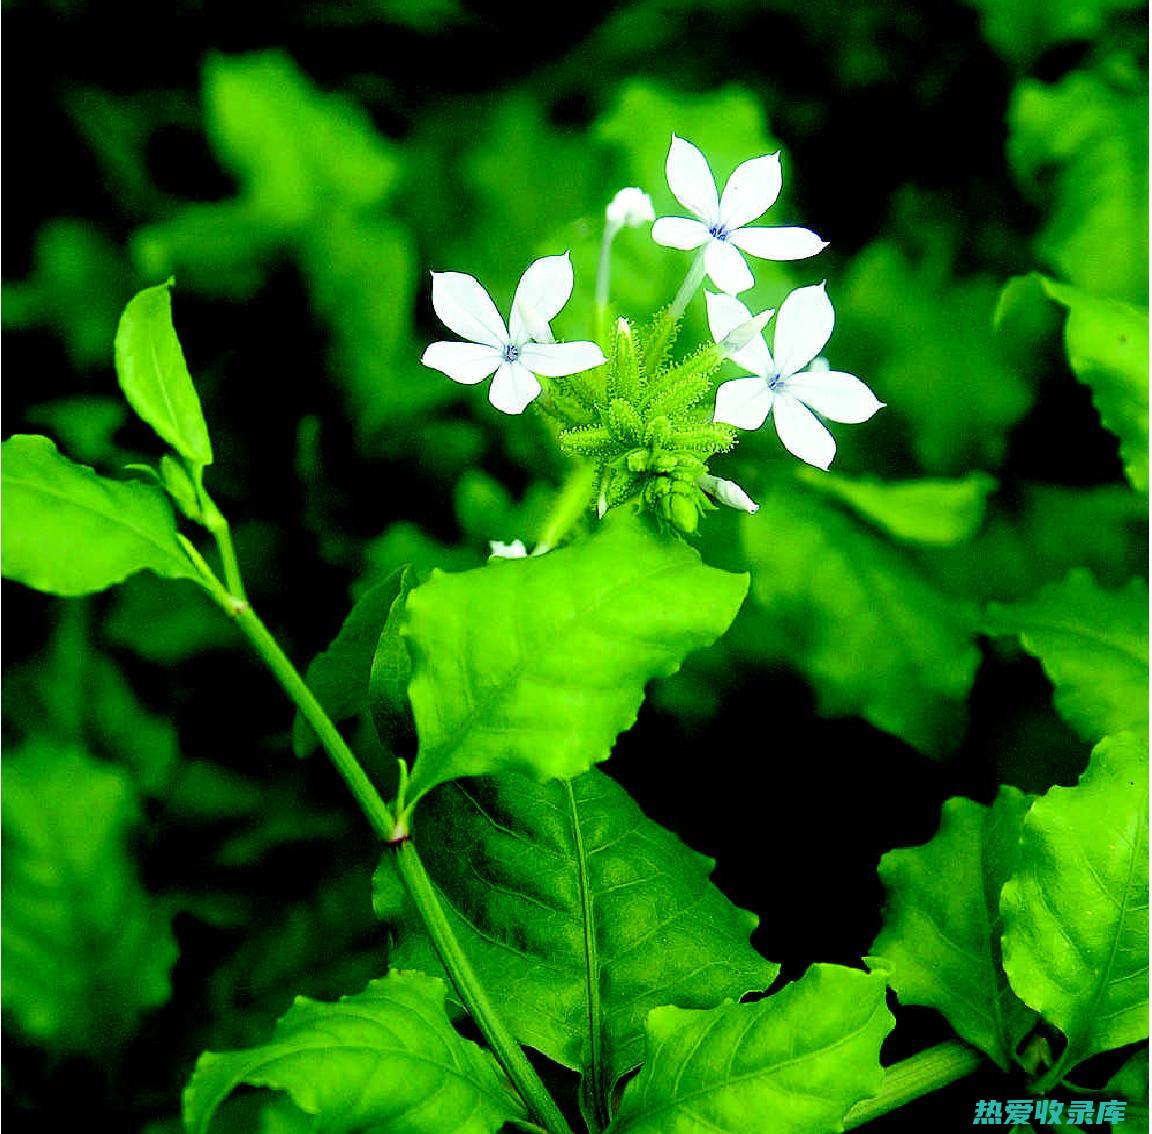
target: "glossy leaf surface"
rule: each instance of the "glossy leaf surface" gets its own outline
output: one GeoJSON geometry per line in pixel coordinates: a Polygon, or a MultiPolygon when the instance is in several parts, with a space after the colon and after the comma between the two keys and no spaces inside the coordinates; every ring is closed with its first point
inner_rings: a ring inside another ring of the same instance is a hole
{"type": "Polygon", "coordinates": [[[618,1115],[609,1128],[610,1134],[824,1134],[840,1129],[843,1116],[853,1104],[876,1093],[882,1083],[879,1048],[894,1022],[884,1003],[884,977],[832,965],[813,965],[803,978],[764,1000],[748,1004],[731,1004],[701,1012],[661,1007],[648,1017],[648,1055],[642,1072],[626,1088],[618,1115]]]}
{"type": "MultiPolygon", "coordinates": [[[[642,1062],[645,1015],[655,1006],[708,1007],[769,987],[780,968],[760,957],[748,943],[757,917],[732,905],[708,879],[714,864],[647,817],[623,789],[596,769],[574,780],[540,783],[519,775],[458,781],[427,796],[416,816],[416,836],[460,939],[518,1038],[559,1062],[584,1072],[588,1096],[609,1097],[618,1078],[642,1062]]],[[[422,966],[436,962],[422,931],[408,919],[401,932],[395,963],[422,966]]],[[[380,915],[393,918],[402,902],[387,854],[375,881],[380,915]]]]}
{"type": "Polygon", "coordinates": [[[49,439],[33,435],[16,435],[3,443],[3,575],[45,592],[68,596],[87,594],[121,582],[135,572],[148,569],[168,578],[197,578],[194,567],[176,538],[176,524],[166,497],[157,486],[144,482],[111,480],[61,455],[49,439]]]}
{"type": "Polygon", "coordinates": [[[1148,1037],[1148,741],[1129,733],[1106,738],[1095,749],[1088,769],[1075,788],[1055,787],[1033,804],[1024,822],[1017,871],[1002,890],[1004,966],[1016,994],[1068,1037],[1068,1066],[1095,1054],[1148,1037]]]}
{"type": "Polygon", "coordinates": [[[348,1134],[369,1130],[386,1134],[441,1134],[449,1130],[467,1134],[491,1134],[522,1114],[490,1055],[458,1034],[443,1011],[445,987],[441,981],[416,972],[394,972],[359,993],[329,1004],[299,997],[278,1023],[271,1043],[244,1051],[202,1054],[184,1096],[184,1117],[190,1132],[206,1134],[221,1103],[243,1083],[287,1092],[297,1107],[316,1118],[316,1134],[348,1134]]]}
{"type": "Polygon", "coordinates": [[[594,539],[541,556],[502,562],[452,576],[439,572],[409,595],[405,632],[412,654],[413,673],[409,692],[421,745],[411,781],[413,801],[437,784],[457,777],[510,770],[545,778],[570,777],[607,758],[617,734],[633,724],[649,679],[674,673],[688,651],[710,644],[733,620],[747,590],[747,578],[703,566],[697,553],[675,539],[658,537],[630,522],[606,525],[594,539]]]}
{"type": "Polygon", "coordinates": [[[934,1007],[943,1013],[961,1037],[982,1049],[1006,1071],[1020,1042],[1036,1018],[1009,988],[1001,966],[999,898],[1001,888],[1013,871],[1021,825],[1030,797],[1005,786],[991,808],[960,797],[945,802],[939,832],[926,845],[891,851],[882,858],[878,872],[889,896],[884,925],[871,950],[885,961],[889,981],[904,1004],[934,1007]]]}

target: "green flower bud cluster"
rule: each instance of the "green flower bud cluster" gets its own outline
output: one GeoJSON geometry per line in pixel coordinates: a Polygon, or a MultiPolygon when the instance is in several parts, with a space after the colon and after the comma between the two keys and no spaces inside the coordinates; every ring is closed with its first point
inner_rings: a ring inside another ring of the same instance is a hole
{"type": "Polygon", "coordinates": [[[723,358],[714,343],[673,364],[669,362],[679,323],[662,311],[644,329],[636,329],[625,319],[618,320],[606,364],[596,370],[572,376],[551,385],[550,397],[537,403],[563,426],[558,438],[564,453],[592,462],[596,470],[596,502],[599,513],[630,503],[647,510],[685,535],[695,533],[702,514],[715,508],[698,484],[711,456],[731,449],[737,437],[734,427],[711,421],[714,386],[712,377],[723,358]]]}

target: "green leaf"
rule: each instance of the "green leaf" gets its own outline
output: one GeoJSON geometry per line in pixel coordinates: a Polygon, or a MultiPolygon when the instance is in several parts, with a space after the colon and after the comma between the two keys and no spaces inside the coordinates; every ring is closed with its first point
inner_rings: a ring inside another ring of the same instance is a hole
{"type": "Polygon", "coordinates": [[[1012,601],[1030,597],[1043,585],[1061,580],[1073,567],[1086,567],[1107,587],[1119,586],[1143,570],[1147,562],[1147,511],[1145,501],[1122,484],[1078,487],[1016,483],[1011,494],[993,500],[986,523],[970,543],[944,548],[935,548],[921,556],[921,562],[943,589],[976,601],[1012,601]]]}
{"type": "Polygon", "coordinates": [[[172,665],[204,651],[234,648],[237,643],[235,631],[224,618],[206,617],[205,595],[191,588],[174,588],[152,574],[137,574],[117,590],[101,627],[105,640],[161,665],[172,665]]]}
{"type": "Polygon", "coordinates": [[[893,482],[870,477],[851,478],[805,467],[797,474],[803,482],[848,505],[857,513],[898,540],[929,545],[944,546],[965,542],[975,534],[983,521],[987,499],[995,487],[995,481],[984,473],[971,473],[954,480],[931,478],[893,482]]]}
{"type": "Polygon", "coordinates": [[[967,474],[972,468],[995,469],[1005,457],[1010,430],[1025,416],[1032,402],[1032,392],[1010,362],[1008,351],[993,330],[992,319],[1000,289],[999,281],[983,276],[953,277],[941,256],[912,261],[895,243],[881,241],[868,246],[855,258],[833,294],[837,318],[835,366],[862,377],[889,406],[869,427],[869,444],[888,454],[903,447],[925,472],[946,476],[967,474]]]}
{"type": "Polygon", "coordinates": [[[196,570],[178,541],[174,519],[164,493],[152,483],[113,481],[63,457],[49,439],[34,435],[16,435],[3,442],[3,575],[37,589],[61,595],[79,595],[101,590],[145,569],[171,579],[197,579],[196,570]]]}
{"type": "Polygon", "coordinates": [[[945,802],[939,832],[924,846],[891,851],[882,857],[878,872],[889,897],[883,927],[871,950],[884,961],[888,980],[904,1004],[934,1007],[943,1013],[961,1038],[985,1051],[1004,1070],[1009,1070],[1018,1044],[1034,1023],[1035,1015],[1010,990],[1001,967],[999,898],[1001,888],[1013,871],[1020,829],[1031,798],[1006,785],[990,808],[960,797],[945,802]]]}
{"type": "Polygon", "coordinates": [[[686,653],[712,643],[731,623],[747,591],[748,579],[702,565],[698,554],[676,539],[653,536],[625,515],[622,523],[604,524],[595,538],[542,556],[506,561],[451,576],[439,571],[409,595],[405,633],[412,653],[413,675],[409,691],[420,743],[409,795],[413,802],[435,785],[459,777],[512,769],[541,779],[574,776],[608,757],[617,734],[633,725],[649,679],[675,673],[686,653]]]}
{"type": "Polygon", "coordinates": [[[1004,966],[1014,991],[1049,1023],[1061,1028],[1069,1042],[1061,1063],[1069,1068],[1094,1054],[1148,1037],[1147,940],[1148,849],[1148,742],[1130,733],[1106,738],[1093,751],[1090,765],[1076,788],[1054,787],[1034,803],[1025,819],[1016,873],[1004,886],[1001,899],[1004,966]]]}
{"type": "MultiPolygon", "coordinates": [[[[514,774],[456,782],[428,795],[417,814],[416,837],[461,943],[518,1039],[584,1074],[587,1097],[607,1100],[619,1078],[642,1062],[644,1019],[656,1006],[708,1007],[769,987],[780,967],[760,958],[747,941],[758,919],[730,903],[708,880],[714,863],[684,846],[676,836],[648,819],[624,790],[596,769],[575,779],[542,783],[514,774]]],[[[418,925],[407,924],[393,963],[427,965],[431,947],[418,925]]],[[[398,902],[391,856],[386,853],[376,877],[376,903],[381,917],[395,917],[398,902]]]]}
{"type": "Polygon", "coordinates": [[[648,1016],[648,1057],[641,1072],[627,1087],[609,1134],[797,1134],[823,1134],[839,1129],[849,1107],[879,1091],[884,1076],[879,1061],[880,1046],[895,1022],[885,1006],[884,976],[831,965],[812,965],[803,978],[770,997],[751,1004],[732,1004],[704,1011],[658,1008],[648,1016]]]}
{"type": "Polygon", "coordinates": [[[78,368],[107,366],[108,350],[120,312],[131,291],[128,268],[122,249],[91,222],[56,216],[37,231],[35,241],[35,267],[31,276],[19,283],[3,285],[3,320],[5,329],[47,327],[61,337],[72,364],[78,368]]]}
{"type": "Polygon", "coordinates": [[[205,123],[213,149],[243,185],[244,193],[266,217],[289,229],[309,219],[322,203],[337,203],[362,209],[380,202],[395,184],[399,166],[390,144],[379,136],[365,112],[345,97],[319,91],[288,56],[276,50],[237,56],[215,55],[209,58],[204,71],[205,123]]]}
{"type": "Polygon", "coordinates": [[[142,1015],[167,1001],[177,950],[168,913],[143,889],[129,850],[129,835],[140,819],[138,803],[125,774],[112,766],[95,762],[81,750],[40,739],[5,754],[2,803],[4,841],[3,1002],[26,1035],[50,1049],[104,1056],[115,1053],[133,1036],[142,1015]]]}
{"type": "Polygon", "coordinates": [[[381,741],[391,751],[405,754],[414,748],[415,729],[407,691],[411,676],[411,661],[407,643],[402,632],[408,595],[416,584],[415,572],[405,567],[400,576],[397,593],[390,607],[373,653],[367,691],[367,706],[381,741]]]}
{"type": "Polygon", "coordinates": [[[1051,46],[1071,41],[1096,39],[1113,13],[1138,10],[1141,6],[1140,0],[964,0],[967,4],[980,12],[984,36],[1000,54],[1021,69],[1026,69],[1051,46]]]}
{"type": "Polygon", "coordinates": [[[400,420],[427,417],[433,406],[460,397],[456,384],[440,380],[417,362],[421,351],[412,340],[412,317],[416,288],[421,285],[413,239],[399,224],[341,209],[325,216],[324,224],[310,226],[300,243],[300,261],[315,313],[329,329],[328,370],[344,392],[348,415],[359,436],[391,450],[419,443],[424,433],[397,427],[400,420]]]}
{"type": "Polygon", "coordinates": [[[377,1130],[395,1134],[494,1134],[504,1122],[523,1117],[492,1056],[455,1032],[443,1011],[445,987],[441,981],[415,972],[394,972],[358,993],[330,1004],[298,998],[278,1023],[271,1043],[240,1052],[202,1054],[184,1095],[185,1122],[193,1134],[206,1134],[218,1107],[242,1083],[287,1092],[300,1109],[321,1119],[317,1128],[332,1134],[377,1130]]]}
{"type": "MultiPolygon", "coordinates": [[[[377,645],[391,609],[401,591],[403,571],[398,569],[385,579],[366,590],[356,601],[332,643],[311,661],[304,676],[307,684],[331,719],[337,722],[355,716],[367,706],[369,678],[377,645]]],[[[297,754],[303,756],[313,751],[317,743],[314,733],[303,717],[297,714],[293,731],[293,747],[297,754]]]]}
{"type": "Polygon", "coordinates": [[[1093,742],[1108,734],[1133,729],[1148,731],[1148,590],[1145,582],[1133,578],[1123,590],[1101,590],[1088,572],[1076,570],[1063,581],[1044,588],[1029,601],[1011,605],[991,604],[987,616],[988,631],[994,634],[1018,634],[1024,648],[1039,659],[1054,687],[1056,708],[1086,741],[1093,742]]]}
{"type": "Polygon", "coordinates": [[[1009,110],[1008,159],[1024,191],[1048,211],[1047,221],[1037,239],[1037,252],[1056,274],[1091,293],[1139,304],[1147,304],[1148,274],[1148,92],[1142,60],[1115,56],[1097,70],[1077,70],[1051,84],[1029,79],[1017,85],[1009,110]]]}
{"type": "Polygon", "coordinates": [[[1149,1054],[1146,1046],[1130,1058],[1108,1082],[1104,1092],[1105,1097],[1123,1099],[1128,1103],[1124,1120],[1112,1126],[1113,1134],[1146,1134],[1149,1127],[1149,1054]]]}
{"type": "Polygon", "coordinates": [[[930,754],[940,754],[956,743],[962,730],[966,701],[980,659],[975,643],[976,614],[969,604],[939,593],[914,559],[833,504],[795,483],[779,482],[759,496],[760,512],[741,520],[742,543],[753,574],[752,594],[758,614],[740,637],[759,658],[785,661],[806,675],[814,687],[820,713],[831,716],[857,714],[930,754]]]}
{"type": "Polygon", "coordinates": [[[115,341],[116,366],[121,387],[130,405],[163,439],[198,469],[212,463],[213,455],[206,422],[172,322],[171,307],[172,279],[165,283],[140,291],[128,304],[120,320],[115,341]]]}
{"type": "Polygon", "coordinates": [[[1078,379],[1092,390],[1093,400],[1105,427],[1120,438],[1121,454],[1129,481],[1140,492],[1147,493],[1149,482],[1149,452],[1148,369],[1149,341],[1147,311],[1122,302],[1096,297],[1076,288],[1044,280],[1043,285],[1049,297],[1069,309],[1065,333],[1069,362],[1078,379]]]}

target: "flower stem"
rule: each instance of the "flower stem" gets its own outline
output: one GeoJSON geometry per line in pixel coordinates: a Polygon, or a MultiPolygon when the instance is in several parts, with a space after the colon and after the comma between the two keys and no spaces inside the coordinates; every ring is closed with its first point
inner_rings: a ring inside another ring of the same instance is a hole
{"type": "Polygon", "coordinates": [[[603,233],[598,262],[595,284],[595,341],[604,345],[607,339],[610,290],[611,266],[611,248],[620,226],[606,221],[603,233]]]}
{"type": "Polygon", "coordinates": [[[682,283],[669,309],[669,317],[676,320],[681,316],[702,282],[706,273],[704,257],[707,243],[698,250],[682,283]]]}
{"type": "Polygon", "coordinates": [[[395,844],[397,870],[434,943],[437,952],[470,1014],[476,1022],[529,1110],[531,1117],[552,1134],[572,1134],[570,1127],[529,1061],[497,1013],[453,930],[430,878],[411,840],[395,844]]]}
{"type": "Polygon", "coordinates": [[[984,1056],[977,1050],[961,1042],[953,1041],[936,1046],[886,1068],[882,1087],[878,1094],[857,1104],[848,1111],[843,1126],[844,1131],[855,1129],[916,1099],[948,1085],[975,1072],[985,1061],[984,1056]]]}

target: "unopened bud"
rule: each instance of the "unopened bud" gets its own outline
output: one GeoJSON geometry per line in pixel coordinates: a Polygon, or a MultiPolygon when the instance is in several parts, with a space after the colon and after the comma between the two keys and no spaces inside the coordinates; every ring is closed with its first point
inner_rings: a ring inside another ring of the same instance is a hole
{"type": "Polygon", "coordinates": [[[698,486],[716,501],[729,507],[752,514],[758,511],[759,505],[753,501],[741,487],[735,483],[709,474],[702,474],[697,481],[698,486]]]}
{"type": "Polygon", "coordinates": [[[607,224],[614,229],[625,227],[638,227],[655,221],[654,209],[650,196],[637,187],[628,187],[619,191],[607,207],[605,215],[607,224]]]}

